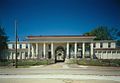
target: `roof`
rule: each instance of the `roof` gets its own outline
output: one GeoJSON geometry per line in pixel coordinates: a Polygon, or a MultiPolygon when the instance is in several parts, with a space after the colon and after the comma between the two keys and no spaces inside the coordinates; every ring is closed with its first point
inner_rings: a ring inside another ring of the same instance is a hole
{"type": "Polygon", "coordinates": [[[120,48],[95,48],[95,50],[120,50],[120,48]]]}
{"type": "Polygon", "coordinates": [[[38,36],[27,36],[28,40],[30,38],[93,38],[93,39],[97,37],[95,36],[90,36],[78,35],[47,35],[43,36],[42,35],[38,36]]]}

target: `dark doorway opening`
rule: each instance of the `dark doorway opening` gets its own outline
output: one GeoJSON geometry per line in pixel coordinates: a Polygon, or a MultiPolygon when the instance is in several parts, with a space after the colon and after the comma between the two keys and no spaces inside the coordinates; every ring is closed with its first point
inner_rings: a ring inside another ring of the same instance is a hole
{"type": "Polygon", "coordinates": [[[48,59],[51,59],[51,52],[48,52],[48,59]]]}
{"type": "Polygon", "coordinates": [[[65,60],[65,51],[63,47],[62,46],[58,46],[55,51],[55,62],[64,62],[65,60]]]}

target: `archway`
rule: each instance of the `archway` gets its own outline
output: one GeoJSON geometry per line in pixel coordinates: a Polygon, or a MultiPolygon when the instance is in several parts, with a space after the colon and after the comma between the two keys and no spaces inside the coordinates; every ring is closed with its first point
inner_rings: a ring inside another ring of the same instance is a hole
{"type": "Polygon", "coordinates": [[[63,47],[62,46],[58,46],[55,51],[55,62],[64,62],[65,60],[65,51],[63,47]]]}

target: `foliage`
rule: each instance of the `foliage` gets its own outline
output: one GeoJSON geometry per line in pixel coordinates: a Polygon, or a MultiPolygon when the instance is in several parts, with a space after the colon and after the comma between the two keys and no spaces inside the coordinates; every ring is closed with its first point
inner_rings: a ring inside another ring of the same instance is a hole
{"type": "Polygon", "coordinates": [[[115,27],[112,28],[104,26],[101,26],[97,27],[91,31],[89,32],[84,33],[84,35],[90,36],[93,35],[91,36],[96,36],[95,40],[117,40],[117,46],[120,46],[120,29],[118,28],[113,28],[115,27]]]}
{"type": "Polygon", "coordinates": [[[109,28],[109,32],[111,37],[112,37],[113,40],[118,40],[120,37],[119,32],[120,34],[120,29],[116,28],[109,28]]]}
{"type": "MultiPolygon", "coordinates": [[[[53,64],[54,63],[52,59],[43,59],[37,60],[30,59],[26,60],[18,60],[17,65],[20,66],[24,67],[25,66],[26,67],[38,65],[46,65],[53,64]]],[[[7,61],[2,61],[0,62],[0,66],[15,66],[15,60],[5,60],[7,61]]]]}
{"type": "Polygon", "coordinates": [[[120,46],[120,40],[117,40],[117,46],[120,46]]]}
{"type": "Polygon", "coordinates": [[[3,59],[5,59],[6,58],[3,53],[3,51],[7,49],[8,48],[7,45],[8,37],[6,35],[4,28],[3,29],[0,25],[0,60],[3,59]]]}
{"type": "Polygon", "coordinates": [[[42,59],[44,60],[19,60],[17,64],[19,66],[29,66],[42,65],[47,65],[52,64],[51,60],[47,59],[42,59]]]}
{"type": "Polygon", "coordinates": [[[83,59],[79,59],[81,60],[77,60],[77,64],[82,65],[87,65],[98,66],[102,66],[102,64],[98,61],[100,60],[91,60],[83,59]]]}
{"type": "Polygon", "coordinates": [[[91,60],[83,59],[79,59],[81,60],[77,60],[77,64],[80,65],[85,65],[98,66],[120,66],[120,60],[118,59],[107,59],[95,60],[91,60]]]}
{"type": "Polygon", "coordinates": [[[108,28],[104,26],[99,26],[101,27],[98,27],[89,32],[88,32],[83,35],[92,35],[96,36],[95,40],[111,40],[112,38],[109,32],[109,29],[108,28]]]}
{"type": "Polygon", "coordinates": [[[7,66],[13,62],[6,59],[3,60],[0,61],[0,66],[7,66]]]}

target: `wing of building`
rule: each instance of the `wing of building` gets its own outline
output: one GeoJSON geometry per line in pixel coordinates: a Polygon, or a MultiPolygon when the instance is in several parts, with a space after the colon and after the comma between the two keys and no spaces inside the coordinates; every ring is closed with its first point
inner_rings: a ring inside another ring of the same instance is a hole
{"type": "MultiPolygon", "coordinates": [[[[94,41],[95,36],[90,36],[72,35],[64,36],[58,35],[60,36],[28,36],[26,37],[26,41],[20,41],[17,43],[18,55],[18,59],[45,59],[43,58],[52,59],[56,61],[66,61],[67,59],[78,58],[83,58],[100,59],[120,59],[120,49],[116,47],[116,41],[110,40],[98,41],[94,41]]],[[[8,48],[10,56],[9,55],[8,59],[15,59],[15,41],[12,41],[8,42],[8,48]]]]}

